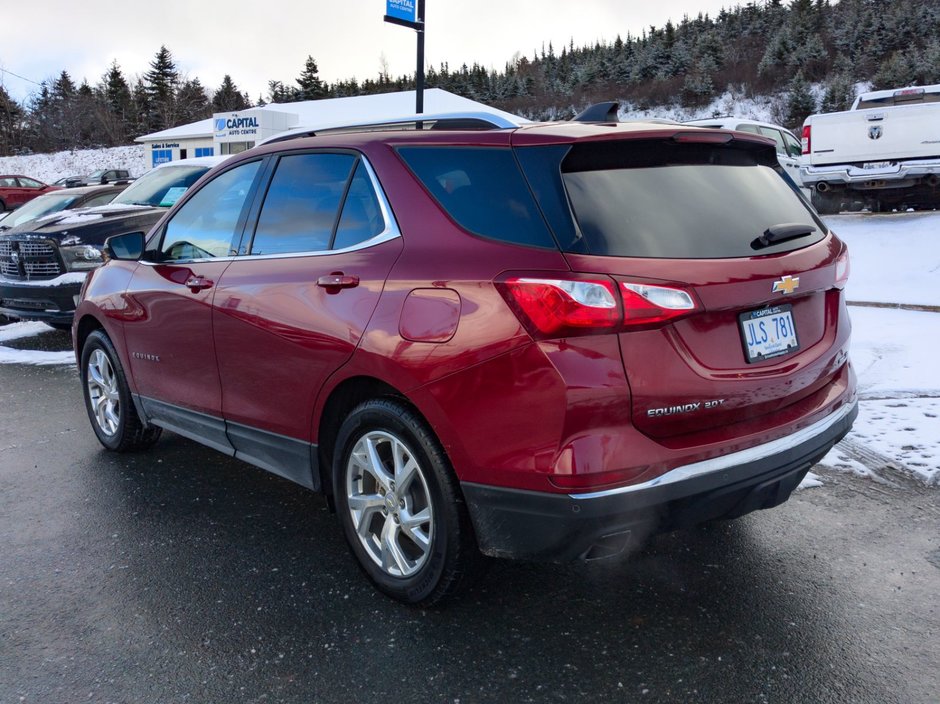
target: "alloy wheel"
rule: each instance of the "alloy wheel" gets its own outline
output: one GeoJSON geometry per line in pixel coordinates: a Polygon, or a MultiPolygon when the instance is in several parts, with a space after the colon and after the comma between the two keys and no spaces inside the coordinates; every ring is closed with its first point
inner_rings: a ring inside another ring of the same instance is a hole
{"type": "Polygon", "coordinates": [[[120,423],[121,413],[120,397],[117,378],[110,360],[102,349],[94,349],[87,363],[87,384],[92,412],[99,428],[106,436],[113,436],[117,431],[120,423]]]}
{"type": "Polygon", "coordinates": [[[387,574],[393,577],[410,577],[424,566],[430,553],[433,538],[434,510],[424,471],[410,449],[397,437],[385,431],[372,431],[359,438],[352,449],[347,462],[346,481],[347,503],[356,535],[369,557],[387,574]]]}

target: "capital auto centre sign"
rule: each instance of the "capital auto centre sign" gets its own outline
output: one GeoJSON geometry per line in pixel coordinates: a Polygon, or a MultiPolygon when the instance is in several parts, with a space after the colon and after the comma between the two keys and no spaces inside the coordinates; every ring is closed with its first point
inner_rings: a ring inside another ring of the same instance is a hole
{"type": "Polygon", "coordinates": [[[386,11],[387,16],[410,22],[417,22],[417,0],[387,0],[386,11]]]}
{"type": "Polygon", "coordinates": [[[257,116],[241,116],[237,113],[233,113],[228,116],[216,116],[214,119],[214,130],[216,139],[224,139],[236,137],[249,138],[257,138],[259,134],[259,120],[257,116]]]}

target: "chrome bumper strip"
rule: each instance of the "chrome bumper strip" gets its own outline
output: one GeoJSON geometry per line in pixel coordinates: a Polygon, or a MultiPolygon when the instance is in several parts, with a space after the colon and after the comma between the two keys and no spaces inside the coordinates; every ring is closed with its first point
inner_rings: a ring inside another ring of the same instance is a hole
{"type": "Polygon", "coordinates": [[[677,467],[647,482],[589,493],[569,494],[571,499],[580,500],[587,500],[642,491],[648,489],[669,485],[767,458],[808,441],[821,434],[846,417],[854,410],[856,403],[843,405],[835,412],[811,425],[787,436],[753,447],[726,455],[677,467]]]}

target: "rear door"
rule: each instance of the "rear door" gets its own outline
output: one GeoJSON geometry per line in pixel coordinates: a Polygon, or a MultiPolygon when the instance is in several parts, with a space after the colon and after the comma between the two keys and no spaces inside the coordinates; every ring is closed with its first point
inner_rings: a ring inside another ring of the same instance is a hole
{"type": "Polygon", "coordinates": [[[352,355],[374,310],[388,274],[403,245],[383,194],[368,164],[357,153],[299,152],[279,157],[254,226],[247,231],[239,255],[226,270],[219,283],[214,302],[213,326],[222,384],[222,407],[231,440],[241,456],[304,484],[309,482],[313,402],[326,379],[352,355]]]}
{"type": "Polygon", "coordinates": [[[721,145],[722,136],[677,135],[678,139],[606,141],[573,145],[561,163],[561,176],[577,228],[577,238],[564,246],[573,271],[610,274],[621,286],[627,322],[620,336],[622,354],[632,393],[634,424],[649,435],[658,438],[724,427],[794,403],[827,385],[844,360],[836,343],[841,294],[835,287],[835,267],[842,248],[781,175],[770,148],[741,140],[721,145]],[[651,316],[646,296],[671,309],[665,316],[651,316]],[[794,238],[762,243],[769,229],[794,238]]]}

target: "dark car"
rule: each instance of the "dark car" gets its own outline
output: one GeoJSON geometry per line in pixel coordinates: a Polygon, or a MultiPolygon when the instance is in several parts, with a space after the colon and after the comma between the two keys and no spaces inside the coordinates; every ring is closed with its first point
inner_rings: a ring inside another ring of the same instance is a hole
{"type": "Polygon", "coordinates": [[[59,187],[46,184],[32,178],[20,175],[5,175],[0,177],[0,212],[14,209],[43,194],[58,189],[59,187]]]}
{"type": "Polygon", "coordinates": [[[0,234],[0,313],[23,320],[39,320],[61,329],[69,329],[81,286],[88,271],[103,264],[101,249],[108,236],[129,232],[149,230],[189,187],[213,166],[221,162],[225,157],[202,157],[163,164],[134,182],[105,205],[62,211],[50,216],[24,223],[0,234]]]}
{"type": "Polygon", "coordinates": [[[855,377],[848,356],[850,328],[843,291],[848,275],[848,251],[783,175],[772,142],[757,135],[663,124],[553,124],[489,130],[344,133],[271,143],[240,154],[209,174],[149,233],[111,238],[108,263],[90,275],[75,316],[73,336],[90,423],[102,446],[117,452],[148,447],[166,428],[330,496],[353,554],[380,590],[407,603],[432,603],[456,591],[478,554],[540,560],[598,559],[631,550],[653,532],[739,516],[783,503],[808,471],[849,430],[857,412],[855,377]]]}
{"type": "Polygon", "coordinates": [[[78,208],[93,207],[110,203],[119,193],[125,189],[127,185],[110,185],[106,186],[92,186],[66,189],[49,192],[36,198],[0,219],[0,233],[7,231],[31,221],[51,215],[67,209],[73,210],[78,208]]]}

